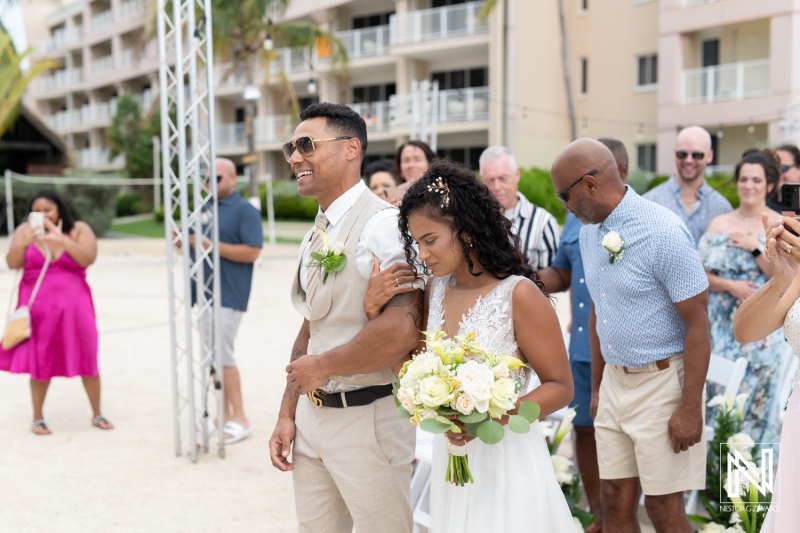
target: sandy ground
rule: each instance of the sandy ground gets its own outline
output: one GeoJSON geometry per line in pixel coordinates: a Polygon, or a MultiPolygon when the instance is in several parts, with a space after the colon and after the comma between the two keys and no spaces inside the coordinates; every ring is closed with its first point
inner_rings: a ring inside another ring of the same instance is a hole
{"type": "MultiPolygon", "coordinates": [[[[87,272],[97,308],[104,413],[117,425],[112,432],[91,427],[91,411],[79,379],[57,379],[52,382],[44,413],[53,434],[43,438],[28,431],[31,418],[28,378],[0,372],[0,498],[0,532],[56,531],[61,532],[203,532],[207,531],[296,532],[291,476],[270,466],[267,443],[273,429],[284,384],[284,369],[301,320],[289,303],[288,293],[296,255],[296,245],[266,247],[254,276],[253,292],[237,338],[236,349],[247,413],[256,431],[248,440],[226,448],[226,459],[203,453],[195,465],[186,456],[176,457],[173,439],[165,243],[154,239],[102,239],[99,260],[87,272]]],[[[6,302],[14,283],[14,273],[3,269],[0,273],[0,301],[6,302]]],[[[566,300],[559,301],[559,314],[565,320],[566,300]]],[[[0,250],[7,250],[7,241],[0,238],[0,250]]]]}

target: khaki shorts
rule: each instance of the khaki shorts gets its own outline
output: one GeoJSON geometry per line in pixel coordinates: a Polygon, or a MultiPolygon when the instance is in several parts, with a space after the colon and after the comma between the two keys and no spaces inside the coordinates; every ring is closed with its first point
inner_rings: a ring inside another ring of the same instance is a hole
{"type": "Polygon", "coordinates": [[[701,490],[706,488],[706,439],[704,430],[701,442],[678,454],[674,453],[668,437],[668,422],[679,403],[682,395],[684,372],[683,357],[675,356],[667,369],[649,372],[628,373],[621,367],[606,364],[601,384],[595,426],[600,478],[606,480],[638,477],[645,495],[663,495],[689,490],[701,490]]]}
{"type": "MultiPolygon", "coordinates": [[[[232,308],[220,307],[220,329],[221,333],[220,346],[223,367],[236,367],[236,362],[234,356],[234,341],[244,312],[232,308]]],[[[209,339],[214,338],[210,334],[213,330],[213,315],[209,310],[201,318],[198,323],[201,342],[201,349],[203,344],[207,343],[209,339]]]]}

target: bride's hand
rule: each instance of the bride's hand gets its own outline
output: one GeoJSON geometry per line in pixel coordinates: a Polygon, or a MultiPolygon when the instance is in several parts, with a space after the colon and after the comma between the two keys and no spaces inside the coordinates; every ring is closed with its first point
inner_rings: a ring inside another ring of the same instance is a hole
{"type": "Polygon", "coordinates": [[[458,420],[456,415],[447,416],[461,431],[461,433],[457,433],[450,431],[445,432],[445,436],[450,442],[452,444],[456,446],[462,446],[475,439],[477,437],[470,436],[467,432],[463,423],[459,420],[458,420]]]}

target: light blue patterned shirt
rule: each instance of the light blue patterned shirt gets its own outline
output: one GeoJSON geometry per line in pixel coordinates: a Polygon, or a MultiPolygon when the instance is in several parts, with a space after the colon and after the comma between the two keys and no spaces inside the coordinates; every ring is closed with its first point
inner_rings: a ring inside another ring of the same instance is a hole
{"type": "Polygon", "coordinates": [[[699,242],[700,238],[705,232],[711,220],[718,215],[730,212],[732,207],[728,200],[704,181],[697,194],[698,200],[690,214],[680,200],[681,188],[674,175],[667,181],[645,193],[643,197],[667,208],[679,216],[688,227],[693,237],[695,248],[699,242]]]}
{"type": "Polygon", "coordinates": [[[580,236],[581,253],[585,271],[586,282],[594,303],[597,320],[597,330],[604,360],[610,364],[632,367],[641,367],[683,351],[685,332],[684,323],[674,304],[698,295],[708,288],[707,278],[686,225],[670,210],[644,199],[628,186],[625,196],[603,223],[583,226],[580,236]],[[610,254],[600,243],[610,231],[616,231],[624,241],[623,256],[613,264],[609,263],[610,254]]]}

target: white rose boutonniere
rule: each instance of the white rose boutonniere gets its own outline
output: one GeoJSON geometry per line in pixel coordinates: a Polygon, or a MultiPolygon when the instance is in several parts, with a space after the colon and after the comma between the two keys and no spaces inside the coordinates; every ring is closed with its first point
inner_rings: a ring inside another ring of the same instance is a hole
{"type": "Polygon", "coordinates": [[[624,240],[618,232],[610,231],[602,239],[601,244],[610,254],[609,263],[613,264],[623,259],[624,252],[624,240]]]}
{"type": "Polygon", "coordinates": [[[322,278],[323,285],[331,272],[337,272],[343,269],[347,262],[347,257],[343,254],[344,246],[343,242],[336,241],[333,246],[329,246],[329,237],[327,233],[317,228],[316,231],[318,231],[322,237],[323,245],[319,252],[311,252],[311,260],[306,266],[310,268],[319,268],[323,271],[322,278]]]}

